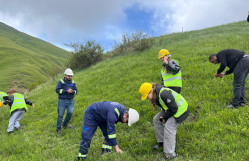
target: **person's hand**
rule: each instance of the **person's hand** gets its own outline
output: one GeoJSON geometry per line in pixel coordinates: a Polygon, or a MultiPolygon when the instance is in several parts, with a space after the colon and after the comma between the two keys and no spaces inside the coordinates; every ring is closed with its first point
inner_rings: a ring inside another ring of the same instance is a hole
{"type": "Polygon", "coordinates": [[[159,120],[163,123],[165,123],[166,122],[163,117],[164,116],[160,116],[159,120]]]}
{"type": "Polygon", "coordinates": [[[68,93],[72,93],[73,91],[71,88],[67,90],[68,93]]]}
{"type": "Polygon", "coordinates": [[[220,76],[218,77],[223,78],[225,75],[225,73],[222,73],[218,75],[220,76]]]}
{"type": "Polygon", "coordinates": [[[220,74],[216,72],[215,75],[215,77],[219,77],[220,75],[220,74]]]}
{"type": "Polygon", "coordinates": [[[116,152],[119,153],[123,153],[123,152],[118,146],[117,144],[115,147],[116,152]]]}
{"type": "Polygon", "coordinates": [[[169,56],[168,55],[163,57],[163,62],[166,64],[170,63],[169,62],[169,56]]]}

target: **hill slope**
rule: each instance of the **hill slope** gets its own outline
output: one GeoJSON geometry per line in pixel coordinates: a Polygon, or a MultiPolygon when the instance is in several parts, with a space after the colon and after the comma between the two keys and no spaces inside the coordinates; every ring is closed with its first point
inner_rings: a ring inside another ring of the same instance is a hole
{"type": "Polygon", "coordinates": [[[60,69],[65,63],[70,53],[51,44],[21,32],[20,32],[13,28],[4,24],[5,23],[0,23],[0,57],[1,55],[0,64],[0,71],[1,75],[0,80],[0,90],[4,91],[8,90],[11,86],[17,87],[21,89],[31,89],[40,84],[46,82],[47,78],[52,76],[58,73],[62,69],[60,69]]]}
{"type": "MultiPolygon", "coordinates": [[[[138,110],[140,114],[140,118],[139,122],[130,128],[126,125],[119,123],[117,125],[117,137],[120,148],[125,152],[121,155],[111,153],[104,156],[100,156],[102,143],[104,139],[99,128],[93,138],[87,160],[92,161],[100,160],[123,161],[131,161],[135,160],[142,161],[155,161],[162,157],[163,153],[162,150],[157,151],[153,151],[152,148],[156,142],[152,120],[154,115],[153,108],[149,101],[141,101],[138,92],[140,85],[144,82],[153,82],[160,83],[161,79],[160,75],[161,61],[157,59],[157,53],[162,48],[166,48],[170,50],[173,58],[179,60],[183,76],[183,85],[182,94],[186,99],[190,105],[191,113],[185,122],[179,126],[177,133],[177,138],[176,151],[178,155],[175,161],[190,160],[206,160],[210,161],[219,160],[226,160],[230,161],[239,160],[249,160],[248,142],[249,134],[248,126],[249,122],[248,116],[249,116],[248,106],[237,109],[227,109],[223,107],[232,99],[232,75],[221,79],[215,78],[214,75],[218,67],[208,62],[208,57],[211,53],[228,48],[234,48],[243,50],[249,54],[249,29],[247,21],[240,22],[197,31],[173,34],[162,37],[156,39],[155,47],[142,53],[132,54],[116,58],[99,63],[81,72],[75,74],[74,79],[78,87],[78,94],[75,99],[75,111],[71,122],[73,129],[63,129],[62,136],[57,137],[55,132],[57,115],[57,96],[55,92],[55,88],[57,81],[50,81],[26,95],[36,106],[30,108],[21,121],[22,129],[8,137],[6,130],[8,125],[9,113],[8,107],[2,108],[0,114],[0,140],[1,144],[0,149],[0,160],[9,160],[13,161],[20,160],[53,160],[68,161],[75,160],[78,153],[81,134],[82,123],[85,109],[92,103],[105,100],[119,102],[128,108],[132,107],[138,110]]],[[[249,95],[247,86],[247,100],[249,95]]]]}

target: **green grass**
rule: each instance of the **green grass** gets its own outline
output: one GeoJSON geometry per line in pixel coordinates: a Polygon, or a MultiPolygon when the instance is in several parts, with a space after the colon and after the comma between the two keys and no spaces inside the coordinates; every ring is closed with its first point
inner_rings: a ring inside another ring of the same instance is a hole
{"type": "MultiPolygon", "coordinates": [[[[74,128],[62,130],[62,136],[56,138],[57,100],[57,95],[55,92],[56,83],[63,75],[40,86],[26,95],[35,105],[35,107],[29,107],[29,110],[20,122],[22,126],[20,131],[16,131],[13,135],[8,136],[6,130],[8,125],[9,115],[9,107],[0,108],[0,160],[26,161],[29,160],[68,161],[75,160],[78,153],[81,136],[81,131],[85,109],[92,103],[102,101],[116,101],[121,103],[127,108],[135,108],[140,114],[140,120],[130,128],[127,125],[119,123],[116,127],[119,146],[124,152],[123,154],[111,153],[101,157],[101,146],[104,138],[99,128],[92,141],[87,160],[92,161],[101,160],[110,161],[128,161],[132,160],[145,161],[155,161],[162,157],[163,150],[153,151],[152,148],[156,143],[152,120],[154,116],[153,107],[149,101],[141,101],[138,89],[143,82],[152,82],[161,83],[160,71],[162,62],[156,58],[160,48],[168,48],[173,58],[179,60],[182,72],[183,82],[182,94],[190,105],[191,114],[182,125],[178,127],[177,135],[176,152],[179,156],[174,160],[179,161],[185,160],[198,161],[222,161],[226,160],[231,161],[249,160],[249,152],[248,148],[249,136],[249,116],[248,105],[238,109],[227,109],[223,107],[230,102],[233,96],[232,85],[233,75],[226,76],[222,79],[213,76],[219,66],[209,63],[208,58],[210,54],[228,48],[233,48],[242,50],[249,53],[249,33],[248,22],[243,21],[239,22],[202,30],[182,33],[176,33],[162,37],[155,38],[156,42],[153,48],[141,53],[133,53],[101,62],[83,71],[77,72],[73,78],[78,88],[78,94],[75,98],[75,110],[71,123],[74,128]],[[133,88],[130,92],[128,88],[133,88]]],[[[247,100],[249,98],[248,87],[246,87],[247,100]]]]}
{"type": "Polygon", "coordinates": [[[7,91],[9,88],[13,87],[17,88],[21,90],[30,90],[41,84],[46,82],[47,80],[55,75],[62,70],[61,68],[65,63],[69,56],[69,52],[59,48],[51,44],[18,31],[0,22],[0,53],[1,57],[0,62],[0,71],[1,75],[0,80],[0,91],[7,91]]]}

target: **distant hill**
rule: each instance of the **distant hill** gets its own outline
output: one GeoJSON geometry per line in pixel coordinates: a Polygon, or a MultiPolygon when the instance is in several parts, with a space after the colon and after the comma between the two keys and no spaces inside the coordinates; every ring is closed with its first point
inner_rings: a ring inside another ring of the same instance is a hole
{"type": "Polygon", "coordinates": [[[69,56],[69,52],[44,41],[26,34],[15,29],[5,24],[0,22],[0,71],[1,75],[0,80],[0,91],[6,91],[11,87],[15,87],[20,90],[24,90],[31,89],[40,84],[44,83],[49,77],[53,76],[63,69],[62,68],[69,56]]]}

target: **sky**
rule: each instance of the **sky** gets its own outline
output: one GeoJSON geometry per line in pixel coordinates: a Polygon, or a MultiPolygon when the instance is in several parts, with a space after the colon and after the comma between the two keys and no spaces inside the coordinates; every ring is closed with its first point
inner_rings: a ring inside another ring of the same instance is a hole
{"type": "Polygon", "coordinates": [[[66,50],[72,50],[64,44],[77,43],[82,43],[89,40],[94,41],[101,44],[105,51],[111,50],[115,40],[119,41],[124,33],[134,33],[138,31],[142,31],[152,37],[157,37],[166,34],[166,35],[177,32],[197,30],[201,29],[239,21],[247,19],[249,8],[249,0],[0,0],[0,21],[22,32],[46,41],[66,50]]]}

